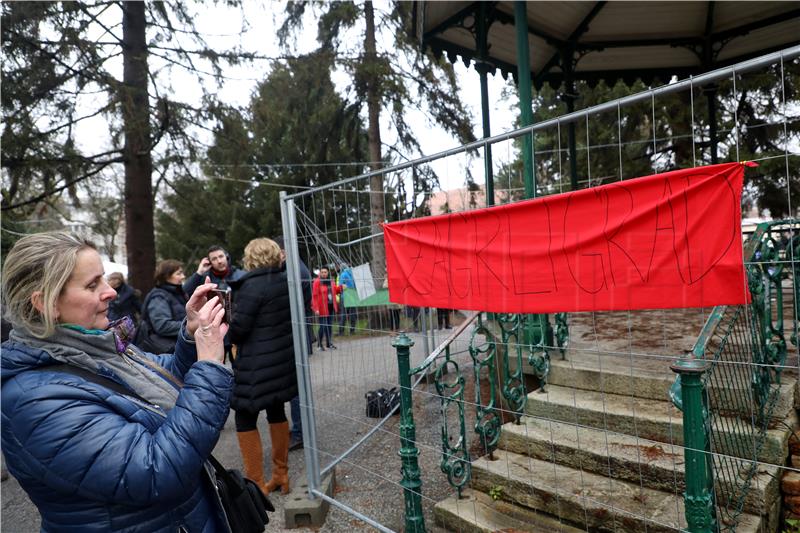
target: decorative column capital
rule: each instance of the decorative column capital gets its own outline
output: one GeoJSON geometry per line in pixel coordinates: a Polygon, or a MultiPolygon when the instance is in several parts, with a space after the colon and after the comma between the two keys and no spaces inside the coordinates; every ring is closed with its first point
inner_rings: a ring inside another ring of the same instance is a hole
{"type": "Polygon", "coordinates": [[[670,366],[672,371],[682,375],[701,375],[710,369],[710,363],[706,360],[693,357],[689,357],[678,360],[670,366]]]}

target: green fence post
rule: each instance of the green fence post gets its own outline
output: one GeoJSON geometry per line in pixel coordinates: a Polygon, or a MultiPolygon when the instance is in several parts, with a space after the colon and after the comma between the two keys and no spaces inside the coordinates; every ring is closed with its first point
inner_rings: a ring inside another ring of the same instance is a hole
{"type": "Polygon", "coordinates": [[[410,361],[410,348],[415,343],[402,331],[393,341],[391,346],[396,347],[399,371],[401,420],[400,425],[401,447],[399,454],[402,463],[401,470],[403,477],[400,483],[404,490],[405,506],[405,533],[426,533],[421,500],[421,482],[418,461],[419,450],[415,446],[416,442],[411,390],[410,361]]]}
{"type": "Polygon", "coordinates": [[[672,370],[680,375],[683,419],[686,489],[684,494],[685,514],[689,531],[693,533],[712,533],[716,531],[716,526],[713,489],[713,478],[711,472],[712,460],[706,421],[707,413],[704,396],[703,374],[711,367],[707,361],[695,358],[684,358],[671,365],[672,370]]]}

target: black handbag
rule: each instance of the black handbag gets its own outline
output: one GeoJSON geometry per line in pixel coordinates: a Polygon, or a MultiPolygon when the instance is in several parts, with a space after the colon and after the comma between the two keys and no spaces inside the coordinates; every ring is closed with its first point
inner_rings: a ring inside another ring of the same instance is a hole
{"type": "Polygon", "coordinates": [[[268,512],[274,512],[274,507],[255,482],[243,476],[239,470],[233,469],[226,469],[211,455],[208,460],[215,469],[217,490],[230,528],[233,533],[262,533],[269,522],[268,512]]]}
{"type": "MultiPolygon", "coordinates": [[[[211,454],[207,460],[214,469],[216,487],[225,516],[232,533],[262,533],[269,522],[268,512],[274,512],[274,507],[255,482],[243,476],[238,469],[227,469],[211,454]]],[[[56,371],[76,375],[121,394],[131,396],[149,404],[145,399],[114,381],[82,368],[64,364],[40,367],[35,370],[56,371]]]]}
{"type": "MultiPolygon", "coordinates": [[[[365,395],[366,403],[366,416],[372,418],[382,418],[388,415],[400,402],[400,394],[396,387],[390,389],[380,388],[372,391],[368,391],[365,395]]],[[[397,410],[392,414],[399,414],[399,410],[397,410]]]]}

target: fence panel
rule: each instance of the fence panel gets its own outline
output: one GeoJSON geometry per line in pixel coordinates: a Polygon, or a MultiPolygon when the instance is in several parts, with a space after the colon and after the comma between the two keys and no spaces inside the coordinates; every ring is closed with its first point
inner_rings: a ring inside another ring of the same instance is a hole
{"type": "MultiPolygon", "coordinates": [[[[796,221],[766,231],[768,238],[745,260],[763,291],[752,307],[575,313],[546,316],[476,314],[454,310],[401,308],[387,299],[380,223],[480,208],[488,201],[478,188],[443,194],[420,177],[460,175],[472,179],[483,169],[483,143],[491,144],[496,204],[522,199],[521,136],[534,135],[536,197],[570,191],[573,178],[581,189],[681,167],[747,159],[761,163],[746,186],[744,202],[752,202],[754,190],[783,197],[791,215],[800,205],[791,188],[800,178],[795,95],[785,93],[786,80],[800,80],[799,47],[538,123],[527,128],[281,199],[293,294],[295,342],[305,350],[297,369],[306,387],[303,403],[309,485],[313,488],[335,466],[338,486],[333,498],[353,515],[386,530],[420,531],[444,525],[455,531],[611,529],[621,531],[679,531],[687,526],[684,494],[689,474],[684,459],[683,416],[671,366],[692,352],[714,364],[703,378],[709,449],[701,450],[710,460],[714,528],[745,531],[775,531],[781,518],[777,479],[797,468],[784,465],[798,371],[797,342],[800,235],[796,221]],[[407,343],[398,331],[408,332],[410,359],[409,417],[368,418],[365,394],[399,386],[397,349],[407,343]],[[351,270],[357,288],[346,288],[338,303],[322,301],[312,308],[302,301],[302,283],[312,283],[319,298],[327,298],[319,280],[300,279],[299,260],[315,273],[325,267],[334,275],[351,270]],[[758,87],[782,98],[781,113],[758,113],[758,87]],[[706,101],[712,93],[721,99],[716,144],[706,116],[706,101]],[[743,144],[744,129],[769,137],[768,149],[743,144]],[[403,505],[404,492],[416,492],[423,511],[419,521],[415,503],[403,505]],[[416,450],[418,471],[398,455],[402,441],[405,460],[416,450]],[[419,475],[421,490],[406,481],[419,475]],[[334,308],[334,319],[326,318],[326,307],[334,308]],[[324,334],[330,324],[332,347],[324,334]]],[[[347,520],[336,514],[338,527],[347,520]]]]}

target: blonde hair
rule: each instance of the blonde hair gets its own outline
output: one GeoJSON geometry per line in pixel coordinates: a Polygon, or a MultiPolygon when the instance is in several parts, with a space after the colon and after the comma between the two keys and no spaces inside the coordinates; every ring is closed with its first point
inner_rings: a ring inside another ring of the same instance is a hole
{"type": "Polygon", "coordinates": [[[48,232],[29,235],[16,242],[6,257],[3,269],[2,289],[4,309],[9,320],[16,326],[22,326],[35,336],[41,338],[46,338],[55,331],[56,321],[55,311],[56,303],[64,287],[70,278],[77,262],[77,254],[86,249],[96,250],[95,246],[88,241],[65,232],[48,232]],[[33,292],[42,291],[42,312],[36,310],[31,300],[33,292]]]}
{"type": "Polygon", "coordinates": [[[266,238],[257,238],[250,241],[245,248],[243,264],[246,270],[251,270],[263,267],[273,267],[280,266],[281,262],[281,250],[277,243],[270,239],[266,238]]]}

